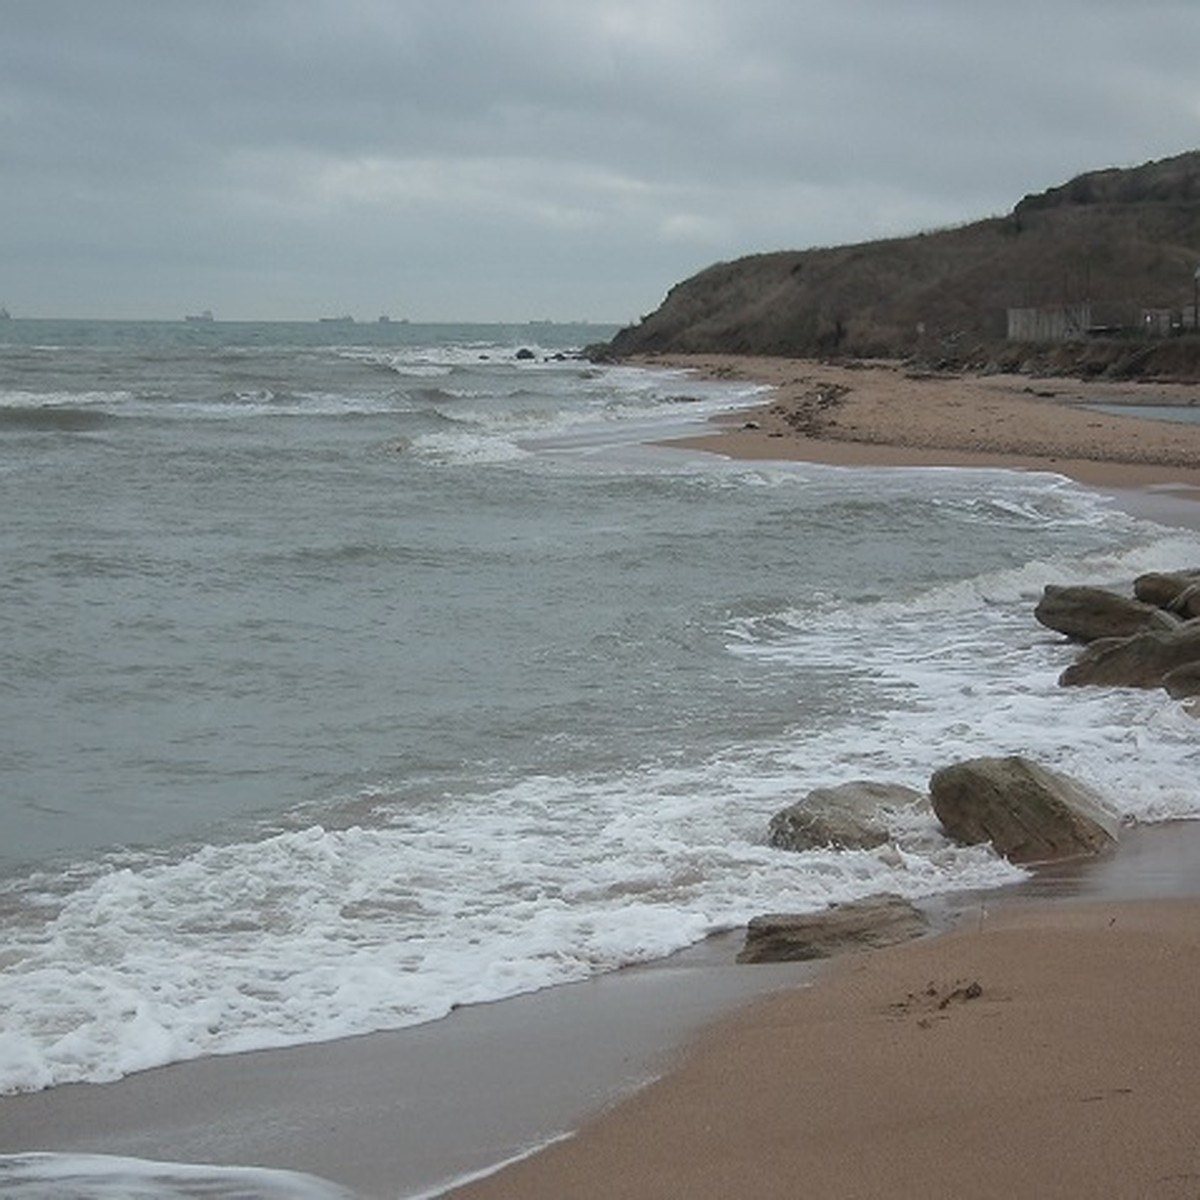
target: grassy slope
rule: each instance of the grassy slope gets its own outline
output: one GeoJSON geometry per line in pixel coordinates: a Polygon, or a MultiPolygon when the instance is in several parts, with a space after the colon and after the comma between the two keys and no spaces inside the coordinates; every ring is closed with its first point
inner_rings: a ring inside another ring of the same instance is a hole
{"type": "MultiPolygon", "coordinates": [[[[829,354],[920,358],[926,361],[978,366],[1030,352],[1004,343],[1007,307],[1091,300],[1094,320],[1108,324],[1136,324],[1141,307],[1179,308],[1192,302],[1193,274],[1200,259],[1200,151],[1128,171],[1098,171],[1019,203],[1010,215],[916,236],[834,248],[766,253],[714,265],[673,288],[658,310],[616,336],[611,348],[619,355],[660,352],[717,352],[807,356],[829,354]]],[[[1094,359],[1093,369],[1132,369],[1182,372],[1200,371],[1200,354],[1191,337],[1171,339],[1159,347],[1093,344],[1071,356],[1094,359]]]]}

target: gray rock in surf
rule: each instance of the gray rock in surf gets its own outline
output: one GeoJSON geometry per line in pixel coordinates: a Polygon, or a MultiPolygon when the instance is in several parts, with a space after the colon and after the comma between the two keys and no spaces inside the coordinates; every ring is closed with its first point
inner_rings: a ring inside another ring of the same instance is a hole
{"type": "Polygon", "coordinates": [[[980,758],[954,764],[936,771],[931,779],[930,796],[933,808],[948,837],[965,844],[991,843],[997,852],[1017,865],[1099,854],[1116,844],[1116,826],[1095,796],[1079,783],[1018,756],[980,758]]]}
{"type": "Polygon", "coordinates": [[[778,812],[772,817],[768,827],[768,843],[775,848],[799,852],[821,849],[872,849],[889,841],[888,829],[879,818],[880,812],[890,807],[908,807],[924,802],[924,797],[919,792],[901,785],[862,780],[831,787],[814,789],[800,801],[778,812]]]}
{"type": "Polygon", "coordinates": [[[1097,686],[1149,688],[1164,686],[1167,677],[1185,666],[1200,661],[1200,621],[1189,621],[1170,630],[1146,630],[1130,637],[1101,639],[1091,643],[1082,651],[1078,659],[1063,671],[1058,680],[1062,686],[1097,686]]]}
{"type": "Polygon", "coordinates": [[[926,918],[911,903],[895,895],[882,894],[859,901],[836,905],[820,912],[803,914],[766,914],[753,918],[748,925],[744,947],[736,960],[740,963],[803,961],[825,958],[850,950],[879,948],[915,938],[927,930],[926,918]]]}
{"type": "Polygon", "coordinates": [[[1098,587],[1047,585],[1034,611],[1035,619],[1048,628],[1074,639],[1087,642],[1103,638],[1129,636],[1149,628],[1170,628],[1177,623],[1170,615],[1156,605],[1098,587]]]}

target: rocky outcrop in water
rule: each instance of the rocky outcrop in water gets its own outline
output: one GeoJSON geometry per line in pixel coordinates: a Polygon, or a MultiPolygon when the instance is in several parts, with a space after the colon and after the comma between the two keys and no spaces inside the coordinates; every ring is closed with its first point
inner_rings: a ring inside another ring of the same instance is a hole
{"type": "Polygon", "coordinates": [[[954,764],[936,771],[930,782],[930,801],[948,837],[966,844],[991,843],[997,852],[1015,864],[1026,864],[1099,854],[1115,844],[1115,828],[1096,798],[1078,783],[1018,756],[980,758],[954,764]]]}
{"type": "Polygon", "coordinates": [[[1089,642],[1100,638],[1127,637],[1151,628],[1169,629],[1178,624],[1178,620],[1160,606],[1097,587],[1048,585],[1034,611],[1035,619],[1048,628],[1079,641],[1089,642]]]}
{"type": "MultiPolygon", "coordinates": [[[[933,773],[928,799],[914,789],[889,783],[861,781],[810,791],[803,800],[776,813],[769,824],[769,844],[788,851],[875,849],[891,840],[881,817],[887,810],[931,803],[947,837],[967,845],[988,842],[1012,863],[1025,864],[1098,854],[1114,845],[1116,825],[1084,786],[1017,756],[1002,758],[980,758],[950,765],[933,773]]],[[[875,948],[916,937],[927,929],[926,919],[913,905],[895,895],[881,895],[812,913],[770,913],[755,917],[749,924],[739,963],[794,961],[827,957],[846,950],[875,948]]]]}
{"type": "Polygon", "coordinates": [[[1074,663],[1063,671],[1059,681],[1062,686],[1102,686],[1150,689],[1164,687],[1174,695],[1193,694],[1182,684],[1193,674],[1189,669],[1200,661],[1200,624],[1189,623],[1173,631],[1147,630],[1127,638],[1104,638],[1088,644],[1074,663]]]}
{"type": "Polygon", "coordinates": [[[1151,604],[1186,619],[1200,617],[1200,571],[1182,571],[1172,573],[1152,572],[1141,575],[1133,582],[1134,593],[1138,600],[1151,604]]]}
{"type": "Polygon", "coordinates": [[[1146,573],[1134,580],[1132,597],[1102,588],[1047,586],[1034,614],[1040,623],[1086,645],[1075,662],[1063,671],[1058,682],[1064,686],[1090,686],[1163,688],[1176,699],[1200,694],[1200,571],[1146,573]]]}

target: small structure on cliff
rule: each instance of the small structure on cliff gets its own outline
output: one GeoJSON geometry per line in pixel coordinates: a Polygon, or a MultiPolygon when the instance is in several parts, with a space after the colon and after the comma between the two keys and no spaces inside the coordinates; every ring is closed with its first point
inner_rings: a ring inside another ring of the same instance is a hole
{"type": "Polygon", "coordinates": [[[1007,309],[1007,337],[1008,341],[1033,342],[1066,342],[1085,338],[1092,324],[1091,308],[1088,303],[1012,308],[1007,309]]]}

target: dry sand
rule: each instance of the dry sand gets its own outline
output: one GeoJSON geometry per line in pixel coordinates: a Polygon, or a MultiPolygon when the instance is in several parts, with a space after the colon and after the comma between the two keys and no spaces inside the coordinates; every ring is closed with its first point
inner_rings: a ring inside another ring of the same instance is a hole
{"type": "Polygon", "coordinates": [[[830,365],[804,360],[725,356],[675,356],[644,360],[647,365],[687,368],[707,377],[753,381],[773,388],[764,405],[721,422],[718,438],[703,435],[671,444],[720,452],[733,458],[794,459],[846,466],[923,466],[1002,467],[1054,472],[1106,490],[1168,485],[1200,491],[1200,424],[1172,423],[1099,413],[1087,405],[1200,406],[1200,385],[1173,383],[1120,383],[1004,376],[913,375],[899,364],[830,365]]]}

